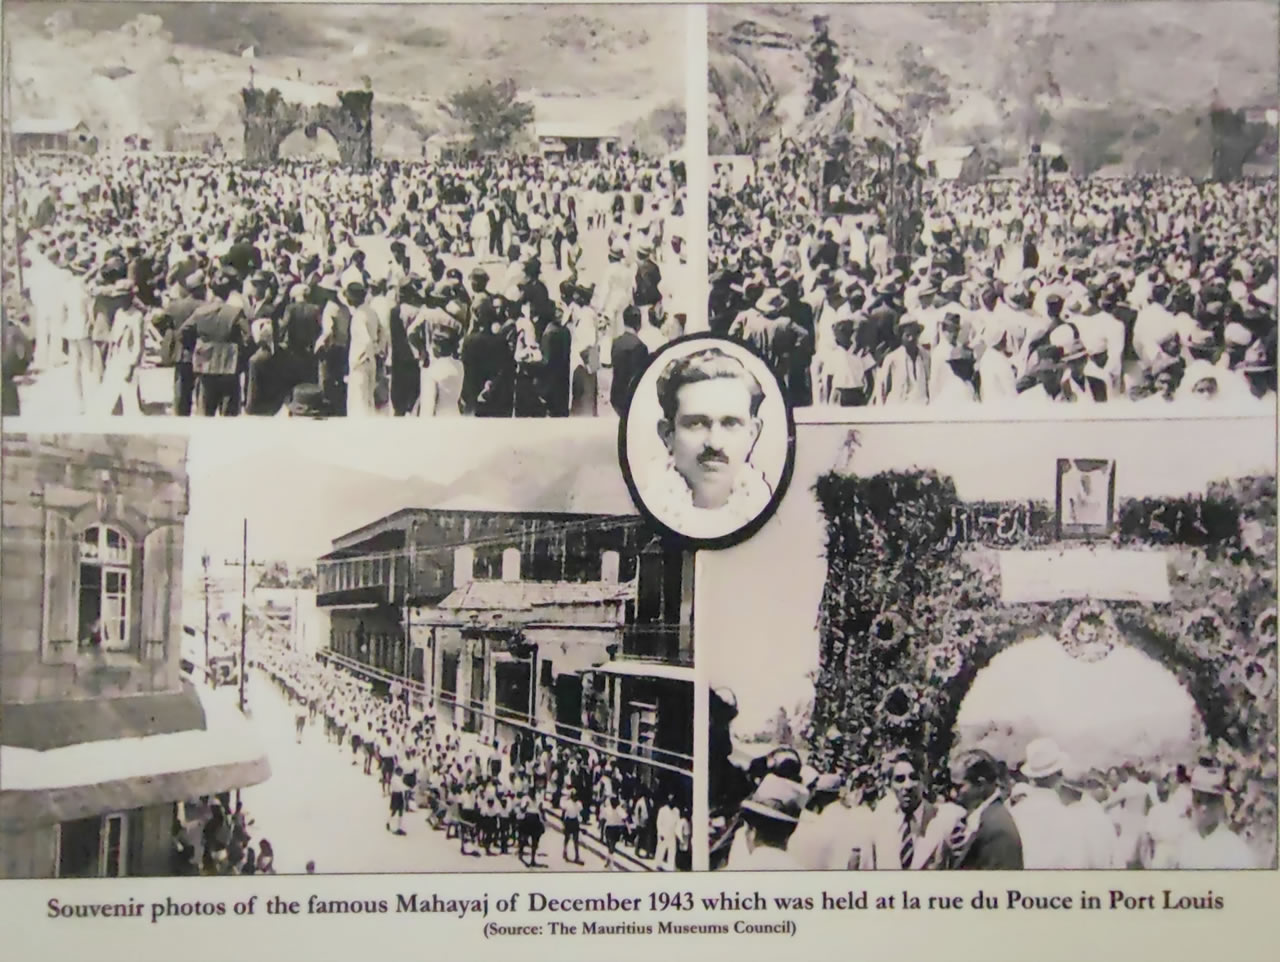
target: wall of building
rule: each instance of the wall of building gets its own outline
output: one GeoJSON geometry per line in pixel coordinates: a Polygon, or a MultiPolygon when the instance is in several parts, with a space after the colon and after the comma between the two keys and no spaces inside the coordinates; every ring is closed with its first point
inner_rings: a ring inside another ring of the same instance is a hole
{"type": "Polygon", "coordinates": [[[403,673],[405,654],[403,637],[402,608],[384,605],[379,607],[329,609],[329,646],[331,650],[373,668],[397,674],[403,673]]]}
{"type": "Polygon", "coordinates": [[[172,437],[6,434],[3,441],[3,487],[5,502],[0,540],[6,571],[0,587],[0,698],[6,703],[130,695],[179,689],[181,645],[183,521],[188,509],[185,439],[172,437]],[[84,644],[89,626],[81,624],[80,571],[84,553],[81,534],[90,526],[111,526],[128,538],[128,630],[118,651],[84,644]]]}
{"type": "MultiPolygon", "coordinates": [[[[166,876],[170,874],[170,846],[174,809],[174,804],[162,804],[127,811],[126,874],[131,877],[150,876],[166,876]]],[[[53,878],[57,876],[57,824],[46,824],[32,827],[22,832],[0,834],[0,878],[53,878]]]]}

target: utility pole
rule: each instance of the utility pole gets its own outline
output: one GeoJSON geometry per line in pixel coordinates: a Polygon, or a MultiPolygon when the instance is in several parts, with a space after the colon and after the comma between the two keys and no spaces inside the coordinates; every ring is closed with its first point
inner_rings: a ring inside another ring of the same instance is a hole
{"type": "Polygon", "coordinates": [[[12,132],[13,114],[11,43],[6,33],[3,50],[3,101],[0,111],[3,115],[4,155],[8,162],[4,177],[12,186],[14,246],[15,272],[20,291],[25,289],[22,261],[22,252],[23,234],[17,169],[12,132]]]}
{"type": "Polygon", "coordinates": [[[206,553],[202,556],[204,608],[204,669],[207,681],[209,670],[210,644],[209,625],[210,621],[209,600],[210,581],[209,577],[210,555],[206,553]]]}
{"type": "Polygon", "coordinates": [[[239,663],[239,706],[243,715],[245,708],[246,660],[247,638],[247,576],[250,567],[263,567],[263,562],[249,562],[247,551],[247,541],[248,523],[246,517],[243,521],[242,538],[242,556],[240,561],[229,561],[225,563],[231,567],[240,567],[242,571],[242,590],[239,663]]]}
{"type": "Polygon", "coordinates": [[[240,637],[239,675],[239,708],[244,714],[245,704],[247,604],[247,575],[248,569],[247,546],[247,518],[243,520],[242,539],[242,595],[240,637]]]}

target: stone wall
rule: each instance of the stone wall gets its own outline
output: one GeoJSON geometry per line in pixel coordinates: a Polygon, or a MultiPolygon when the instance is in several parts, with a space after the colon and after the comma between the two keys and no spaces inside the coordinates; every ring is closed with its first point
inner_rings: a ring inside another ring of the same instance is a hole
{"type": "Polygon", "coordinates": [[[185,439],[143,436],[6,434],[3,440],[4,513],[0,540],[5,572],[0,584],[0,701],[12,703],[119,696],[179,690],[183,524],[188,508],[185,439]],[[110,525],[129,539],[127,636],[116,651],[84,644],[79,604],[81,534],[93,525],[110,525]]]}

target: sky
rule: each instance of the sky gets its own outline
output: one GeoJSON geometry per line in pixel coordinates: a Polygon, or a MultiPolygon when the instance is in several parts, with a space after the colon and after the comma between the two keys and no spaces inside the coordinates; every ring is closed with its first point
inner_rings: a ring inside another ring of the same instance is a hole
{"type": "MultiPolygon", "coordinates": [[[[616,463],[616,422],[608,419],[592,422],[547,419],[534,425],[489,419],[436,419],[430,426],[430,443],[415,444],[407,421],[375,419],[337,431],[334,423],[294,420],[284,432],[275,424],[248,424],[253,419],[205,420],[187,447],[191,510],[186,521],[185,569],[188,580],[199,575],[201,554],[208,551],[215,561],[240,557],[242,519],[249,518],[251,555],[309,565],[329,548],[331,539],[401,507],[425,507],[434,487],[449,484],[469,470],[492,462],[518,472],[523,454],[555,449],[558,443],[577,442],[587,436],[590,455],[616,463]]],[[[509,489],[517,501],[522,490],[518,482],[494,483],[493,490],[509,489]]],[[[619,510],[630,507],[619,473],[619,510]]],[[[545,485],[546,471],[538,473],[545,485]]]]}
{"type": "MultiPolygon", "coordinates": [[[[856,428],[861,440],[850,466],[860,474],[928,466],[953,477],[964,500],[1053,499],[1056,460],[1060,457],[1116,458],[1117,497],[1172,496],[1203,491],[1212,480],[1275,472],[1275,423],[1271,419],[1055,422],[1050,430],[1037,422],[865,425],[856,428]]],[[[816,620],[826,571],[823,522],[811,489],[816,478],[839,463],[849,426],[801,426],[798,430],[796,472],[775,516],[752,538],[735,548],[699,554],[697,586],[700,656],[710,660],[710,684],[730,687],[737,695],[742,732],[762,727],[781,705],[793,710],[813,698],[808,673],[817,670],[818,642],[816,620]]]]}

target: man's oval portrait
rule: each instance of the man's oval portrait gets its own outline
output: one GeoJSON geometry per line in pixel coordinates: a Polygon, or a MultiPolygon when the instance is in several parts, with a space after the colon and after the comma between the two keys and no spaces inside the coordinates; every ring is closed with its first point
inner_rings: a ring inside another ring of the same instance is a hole
{"type": "Polygon", "coordinates": [[[654,355],[638,380],[620,427],[619,453],[626,482],[639,509],[669,532],[700,547],[726,547],[747,538],[769,519],[785,491],[794,455],[794,422],[776,377],[764,359],[739,343],[711,335],[694,335],[674,341],[654,355]]]}

